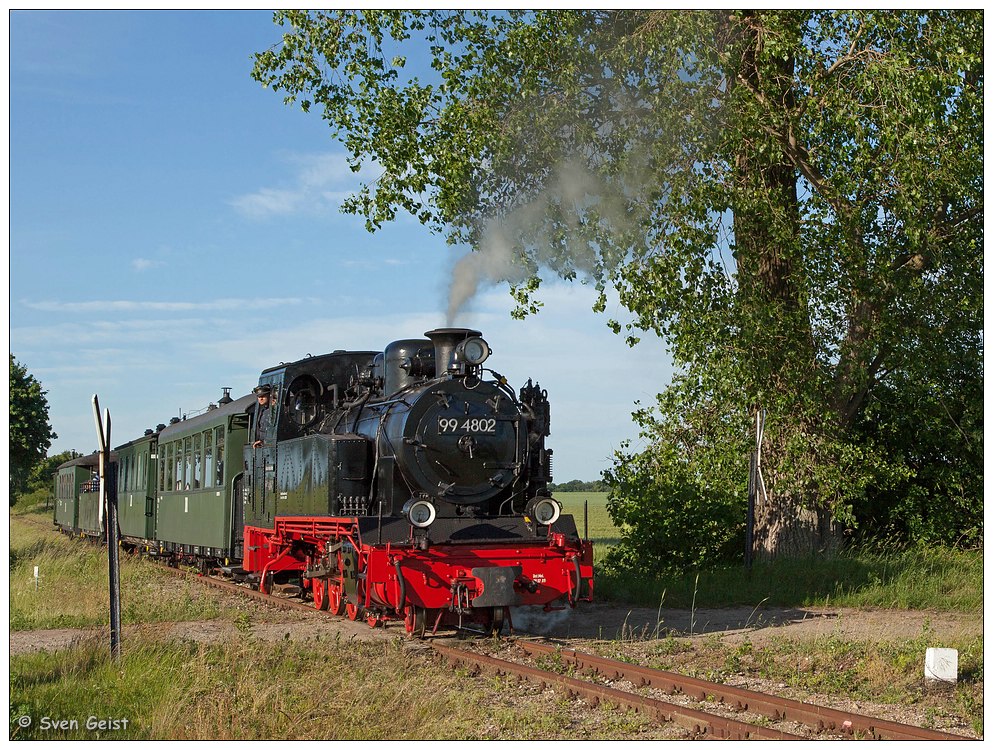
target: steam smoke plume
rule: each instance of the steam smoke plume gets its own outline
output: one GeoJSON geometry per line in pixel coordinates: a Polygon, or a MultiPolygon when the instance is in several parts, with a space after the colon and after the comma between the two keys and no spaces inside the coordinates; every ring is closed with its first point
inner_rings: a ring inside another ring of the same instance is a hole
{"type": "Polygon", "coordinates": [[[457,261],[453,269],[447,308],[447,325],[452,324],[481,288],[504,282],[516,284],[528,278],[537,266],[587,278],[596,271],[597,257],[590,243],[590,221],[599,224],[602,231],[614,234],[632,229],[632,217],[627,199],[588,171],[578,160],[561,163],[553,173],[546,188],[531,201],[516,208],[502,216],[490,219],[477,249],[457,261]],[[530,257],[524,258],[524,247],[530,257]]]}

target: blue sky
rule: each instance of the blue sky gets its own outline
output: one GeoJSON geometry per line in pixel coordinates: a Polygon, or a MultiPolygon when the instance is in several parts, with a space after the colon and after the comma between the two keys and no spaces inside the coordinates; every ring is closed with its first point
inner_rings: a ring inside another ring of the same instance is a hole
{"type": "MultiPolygon", "coordinates": [[[[444,324],[451,269],[467,248],[451,248],[408,216],[370,235],[359,219],[339,213],[338,202],[358,184],[319,114],[303,114],[251,79],[252,55],[280,41],[280,31],[267,11],[209,12],[14,12],[10,16],[10,350],[46,388],[57,439],[49,452],[73,449],[88,452],[96,447],[90,399],[95,392],[112,414],[115,446],[176,415],[202,409],[230,385],[237,396],[248,392],[264,367],[337,348],[375,349],[444,324]]],[[[595,295],[581,284],[549,280],[543,287],[544,310],[523,322],[510,319],[512,302],[505,285],[483,288],[456,323],[480,329],[495,351],[489,364],[518,388],[531,376],[550,392],[556,481],[597,478],[623,440],[638,436],[629,416],[637,400],[647,404],[672,376],[661,342],[651,339],[630,350],[590,309],[595,295]]],[[[607,316],[624,317],[614,305],[607,316]]]]}

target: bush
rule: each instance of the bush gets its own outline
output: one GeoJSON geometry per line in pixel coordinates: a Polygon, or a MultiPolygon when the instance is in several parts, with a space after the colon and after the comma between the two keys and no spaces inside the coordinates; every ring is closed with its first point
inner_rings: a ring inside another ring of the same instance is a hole
{"type": "Polygon", "coordinates": [[[746,487],[730,481],[720,488],[704,483],[689,461],[670,444],[660,444],[647,451],[632,455],[616,454],[617,464],[604,475],[612,489],[607,502],[607,508],[615,524],[622,529],[621,541],[609,554],[606,561],[607,567],[635,569],[656,574],[672,573],[741,557],[744,528],[746,487]]]}

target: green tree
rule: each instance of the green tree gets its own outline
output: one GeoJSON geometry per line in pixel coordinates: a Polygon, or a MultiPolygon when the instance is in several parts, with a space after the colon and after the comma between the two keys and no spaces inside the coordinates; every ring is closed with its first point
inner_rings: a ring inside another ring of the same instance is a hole
{"type": "MultiPolygon", "coordinates": [[[[756,540],[764,553],[803,553],[837,546],[842,528],[876,513],[890,514],[901,487],[921,488],[928,502],[946,503],[941,486],[961,486],[956,524],[962,533],[981,524],[981,496],[959,476],[981,471],[981,416],[976,389],[955,386],[982,379],[983,15],[981,11],[810,11],[284,12],[275,17],[287,30],[280,45],[256,55],[255,77],[307,111],[316,106],[348,151],[353,169],[372,168],[372,175],[342,208],[364,216],[371,230],[405,210],[433,229],[475,249],[452,288],[471,291],[480,278],[508,280],[522,315],[537,310],[541,268],[596,285],[601,311],[611,286],[634,318],[625,331],[633,344],[639,330],[657,332],[669,345],[679,372],[656,404],[635,414],[651,447],[642,453],[621,452],[606,479],[615,487],[610,510],[633,528],[624,543],[633,551],[640,536],[678,545],[685,529],[723,523],[740,530],[754,413],[767,413],[756,540]],[[406,71],[407,56],[428,51],[432,72],[422,79],[406,71]],[[924,431],[930,445],[965,451],[943,456],[910,445],[924,431]],[[966,413],[972,421],[955,445],[940,442],[966,413]],[[657,535],[663,513],[682,514],[672,533],[657,535]],[[934,461],[965,467],[938,471],[934,461]]],[[[722,533],[709,545],[701,534],[690,557],[701,560],[728,554],[722,533]]],[[[667,546],[651,551],[638,551],[663,567],[671,556],[667,546]]],[[[454,290],[450,314],[463,302],[454,290]]]]}
{"type": "Polygon", "coordinates": [[[10,442],[10,505],[15,504],[18,493],[24,490],[33,469],[44,460],[52,439],[57,438],[48,421],[48,403],[40,383],[10,354],[10,420],[9,424],[10,442]]]}
{"type": "Polygon", "coordinates": [[[35,465],[30,474],[28,482],[28,490],[32,492],[45,491],[54,492],[54,478],[60,465],[83,455],[75,450],[67,450],[45,458],[35,465]]]}

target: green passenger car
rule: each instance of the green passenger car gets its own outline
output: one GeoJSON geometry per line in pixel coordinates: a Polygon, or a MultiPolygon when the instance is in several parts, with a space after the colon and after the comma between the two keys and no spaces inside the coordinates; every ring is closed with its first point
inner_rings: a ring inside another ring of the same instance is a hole
{"type": "Polygon", "coordinates": [[[103,537],[103,528],[100,505],[100,494],[98,483],[92,491],[84,491],[79,494],[78,511],[77,521],[80,533],[87,536],[103,537]]]}
{"type": "Polygon", "coordinates": [[[118,519],[121,538],[132,544],[142,543],[153,538],[155,527],[155,502],[157,474],[157,453],[158,435],[149,429],[143,437],[117,447],[117,468],[118,519]]]}
{"type": "Polygon", "coordinates": [[[91,480],[92,475],[97,471],[98,458],[95,454],[70,460],[60,465],[55,478],[55,493],[54,524],[62,530],[68,533],[78,531],[78,498],[82,485],[91,480]]]}
{"type": "Polygon", "coordinates": [[[204,414],[169,425],[158,434],[155,484],[154,537],[162,553],[197,554],[220,559],[230,557],[233,544],[232,531],[241,507],[242,497],[236,490],[236,481],[243,472],[242,452],[248,436],[248,409],[256,400],[250,395],[214,408],[204,414]]]}
{"type": "MultiPolygon", "coordinates": [[[[59,468],[55,478],[55,493],[54,524],[67,533],[78,533],[90,536],[103,536],[99,504],[100,495],[97,475],[99,467],[99,457],[95,453],[65,462],[59,468]]],[[[112,452],[110,470],[113,471],[116,453],[112,452]]]]}

